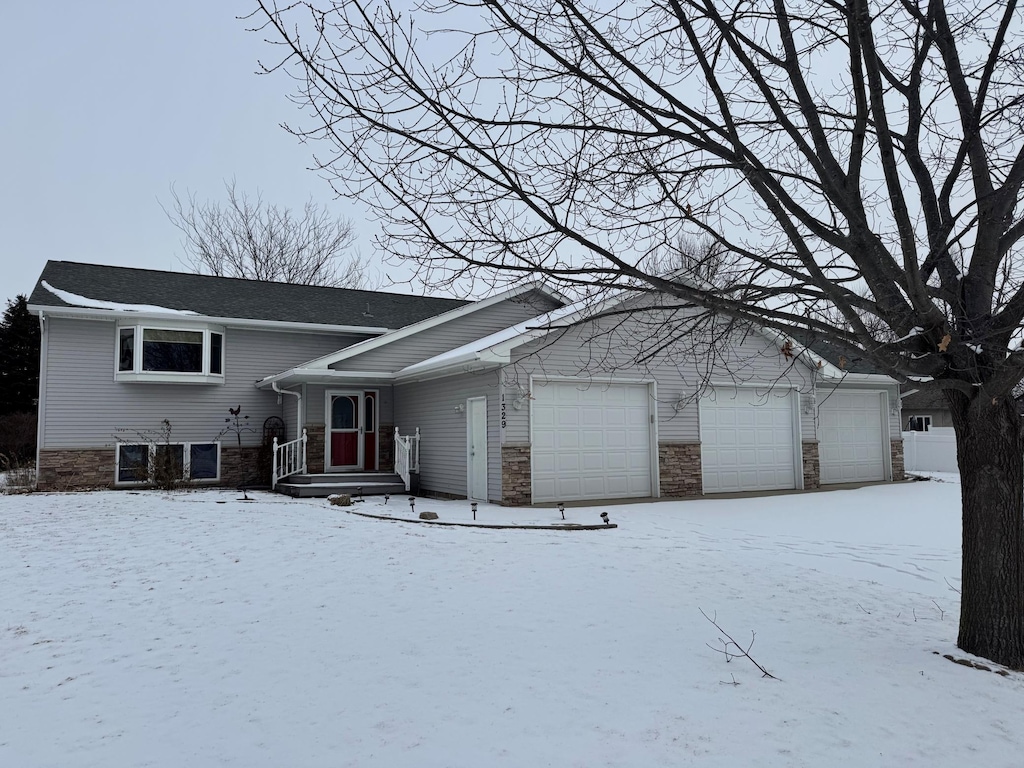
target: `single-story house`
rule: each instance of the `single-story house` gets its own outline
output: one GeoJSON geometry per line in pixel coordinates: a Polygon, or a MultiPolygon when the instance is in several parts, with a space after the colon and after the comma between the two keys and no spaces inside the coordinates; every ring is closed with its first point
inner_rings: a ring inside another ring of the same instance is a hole
{"type": "Polygon", "coordinates": [[[682,309],[651,295],[614,299],[616,310],[594,320],[542,285],[531,283],[473,302],[372,291],[303,286],[57,261],[47,264],[28,302],[42,327],[37,483],[40,489],[95,486],[132,487],[148,481],[138,470],[156,454],[173,455],[190,481],[237,485],[255,463],[268,423],[276,439],[273,483],[295,494],[300,483],[324,488],[354,474],[369,486],[375,473],[398,473],[407,487],[414,475],[420,492],[520,505],[574,500],[688,496],[730,492],[814,488],[828,484],[903,479],[898,385],[886,376],[848,371],[772,330],[732,327],[721,333],[672,334],[682,309]]]}

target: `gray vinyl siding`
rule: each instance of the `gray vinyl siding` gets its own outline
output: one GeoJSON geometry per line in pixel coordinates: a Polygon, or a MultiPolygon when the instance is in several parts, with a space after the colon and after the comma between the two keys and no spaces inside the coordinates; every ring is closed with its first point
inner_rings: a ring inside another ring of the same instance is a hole
{"type": "Polygon", "coordinates": [[[467,414],[456,410],[457,406],[464,405],[469,398],[487,397],[488,473],[488,499],[499,502],[501,495],[501,472],[499,387],[497,370],[475,374],[467,374],[395,387],[395,424],[404,435],[420,429],[421,489],[463,496],[467,493],[467,414]]]}
{"type": "Polygon", "coordinates": [[[392,372],[450,350],[535,317],[558,306],[548,295],[535,291],[520,297],[499,303],[391,343],[384,346],[333,364],[329,367],[338,370],[380,372],[392,372]]]}
{"type": "Polygon", "coordinates": [[[298,398],[286,394],[282,396],[282,417],[285,423],[286,431],[286,439],[290,441],[295,439],[301,435],[301,428],[298,417],[298,398]]]}
{"type": "MultiPolygon", "coordinates": [[[[814,374],[804,363],[786,359],[775,344],[756,332],[733,332],[726,343],[719,344],[716,352],[704,344],[686,338],[639,364],[636,359],[651,331],[651,324],[637,319],[595,321],[513,350],[513,363],[503,368],[501,375],[507,402],[514,401],[518,392],[529,392],[531,376],[541,379],[567,377],[580,379],[580,386],[602,386],[605,382],[654,381],[656,386],[658,442],[699,442],[699,398],[713,384],[764,384],[765,397],[783,394],[795,386],[801,397],[801,433],[804,440],[813,440],[815,433],[814,419],[806,414],[811,402],[814,374]]],[[[529,407],[515,408],[506,409],[507,424],[503,440],[508,444],[529,444],[529,407]]]]}
{"type": "Polygon", "coordinates": [[[380,385],[368,381],[362,383],[327,385],[318,385],[310,384],[306,385],[306,401],[305,405],[306,419],[306,424],[319,425],[326,425],[326,391],[345,392],[378,391],[380,400],[378,406],[378,423],[386,425],[393,424],[393,387],[389,385],[380,385]]]}
{"type": "MultiPolygon", "coordinates": [[[[335,334],[286,333],[229,327],[225,331],[225,384],[131,383],[114,381],[116,323],[51,317],[47,319],[48,351],[45,399],[45,421],[42,431],[42,449],[101,447],[157,430],[164,418],[172,424],[172,439],[184,441],[211,441],[225,426],[229,408],[240,406],[253,431],[243,435],[243,445],[259,445],[265,418],[284,415],[283,403],[278,405],[276,392],[256,390],[255,381],[361,340],[366,337],[335,334]]],[[[220,439],[235,441],[234,434],[220,439]]],[[[295,436],[289,425],[289,437],[295,436]]]]}
{"type": "MultiPolygon", "coordinates": [[[[817,389],[817,401],[819,405],[837,388],[844,390],[856,390],[885,391],[888,395],[888,404],[889,438],[897,440],[902,439],[901,428],[901,418],[899,412],[893,413],[893,407],[898,401],[898,385],[895,381],[890,384],[885,382],[853,382],[845,381],[838,384],[831,382],[819,382],[817,389]]],[[[902,422],[906,422],[907,412],[903,411],[902,422]]]]}

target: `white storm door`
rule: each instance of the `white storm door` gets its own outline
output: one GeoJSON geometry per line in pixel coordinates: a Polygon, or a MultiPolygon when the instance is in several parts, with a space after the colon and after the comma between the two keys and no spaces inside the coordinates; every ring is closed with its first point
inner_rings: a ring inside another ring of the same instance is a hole
{"type": "Polygon", "coordinates": [[[531,466],[534,502],[647,497],[652,495],[651,395],[647,384],[617,384],[583,381],[535,381],[533,386],[531,466]]]}
{"type": "Polygon", "coordinates": [[[362,392],[328,392],[327,399],[326,471],[362,469],[363,465],[363,447],[361,419],[362,392]]]}
{"type": "Polygon", "coordinates": [[[487,438],[486,397],[467,399],[467,498],[483,501],[487,501],[487,438]]]}
{"type": "Polygon", "coordinates": [[[880,481],[886,479],[886,453],[889,447],[883,419],[884,393],[876,391],[861,392],[837,390],[827,394],[819,392],[820,403],[818,409],[820,479],[821,484],[880,481]]]}
{"type": "Polygon", "coordinates": [[[796,393],[791,390],[767,390],[750,387],[715,387],[700,399],[700,424],[703,491],[709,493],[792,489],[797,488],[795,448],[796,393]]]}

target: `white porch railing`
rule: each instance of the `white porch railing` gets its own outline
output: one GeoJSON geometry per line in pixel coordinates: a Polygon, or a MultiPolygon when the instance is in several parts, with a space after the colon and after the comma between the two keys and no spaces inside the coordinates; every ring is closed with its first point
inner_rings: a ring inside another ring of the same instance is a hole
{"type": "Polygon", "coordinates": [[[410,490],[411,473],[419,471],[419,458],[420,434],[418,426],[413,435],[401,436],[396,426],[394,436],[394,463],[395,471],[402,479],[405,484],[406,491],[410,490]]]}
{"type": "Polygon", "coordinates": [[[304,428],[301,437],[291,441],[279,444],[276,436],[273,441],[272,490],[276,488],[278,481],[283,478],[296,473],[305,473],[307,469],[306,456],[307,433],[304,428]]]}

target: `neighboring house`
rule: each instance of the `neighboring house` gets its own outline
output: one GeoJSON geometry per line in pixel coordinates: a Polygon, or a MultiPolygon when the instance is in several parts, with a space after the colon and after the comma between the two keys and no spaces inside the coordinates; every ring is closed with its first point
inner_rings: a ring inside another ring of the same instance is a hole
{"type": "Polygon", "coordinates": [[[43,325],[38,472],[39,488],[137,485],[141,479],[130,471],[152,450],[174,450],[192,480],[226,484],[239,483],[261,441],[261,425],[270,417],[282,418],[290,451],[303,449],[307,473],[390,472],[407,443],[394,437],[419,434],[419,491],[513,504],[811,488],[829,484],[903,479],[898,387],[889,377],[841,370],[822,356],[771,331],[731,331],[712,346],[708,335],[672,335],[683,310],[661,304],[656,297],[623,298],[609,308],[639,310],[590,321],[552,292],[534,283],[476,302],[280,284],[49,261],[29,301],[43,325]],[[238,447],[233,435],[216,439],[231,407],[240,406],[255,428],[238,447]],[[154,447],[148,439],[166,418],[172,426],[172,449],[154,447]]]}
{"type": "Polygon", "coordinates": [[[929,431],[933,428],[952,428],[953,424],[949,405],[941,391],[921,391],[912,385],[905,385],[902,389],[902,427],[904,431],[929,431]]]}

